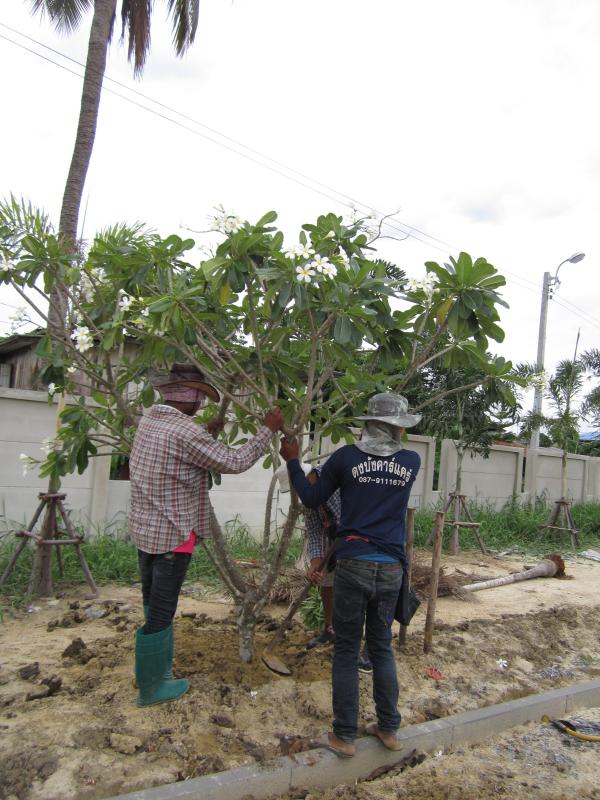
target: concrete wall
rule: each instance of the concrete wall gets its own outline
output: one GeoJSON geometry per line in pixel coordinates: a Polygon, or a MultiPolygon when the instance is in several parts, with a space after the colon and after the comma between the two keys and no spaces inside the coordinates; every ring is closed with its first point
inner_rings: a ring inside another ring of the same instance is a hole
{"type": "MultiPolygon", "coordinates": [[[[488,459],[467,449],[462,462],[461,479],[461,490],[467,497],[492,504],[498,509],[514,497],[520,497],[523,471],[523,447],[499,446],[491,446],[488,459]]],[[[439,483],[440,495],[445,496],[456,487],[457,450],[454,441],[444,439],[441,444],[439,483]]]]}
{"type": "MultiPolygon", "coordinates": [[[[44,457],[40,447],[44,439],[55,434],[56,426],[56,404],[48,405],[46,393],[28,390],[0,389],[0,446],[2,453],[0,460],[0,529],[6,520],[23,525],[30,519],[39,503],[38,494],[47,490],[48,479],[40,479],[35,469],[23,476],[19,455],[23,453],[38,459],[44,457]]],[[[100,464],[95,464],[82,475],[70,475],[64,478],[62,489],[68,493],[68,503],[70,508],[77,512],[76,516],[90,519],[94,509],[92,486],[107,469],[100,464]]],[[[102,459],[103,464],[108,465],[108,459],[102,459]]]]}
{"type": "MultiPolygon", "coordinates": [[[[47,481],[38,478],[35,470],[23,477],[19,456],[20,452],[41,459],[40,445],[43,439],[54,434],[56,422],[56,403],[48,405],[46,392],[0,388],[0,529],[20,527],[28,522],[38,505],[38,493],[47,490],[47,481]]],[[[463,493],[479,502],[492,502],[498,509],[513,497],[524,499],[545,492],[550,500],[560,496],[560,450],[541,449],[528,460],[525,491],[521,492],[524,451],[521,447],[493,446],[489,459],[467,453],[463,462],[463,493]]],[[[129,482],[109,480],[110,459],[104,456],[95,459],[83,475],[68,475],[62,484],[74,519],[82,522],[90,535],[96,530],[125,532],[129,497],[129,482]]],[[[258,463],[244,474],[223,476],[221,485],[213,488],[211,498],[220,522],[224,524],[237,518],[255,530],[262,530],[265,502],[271,473],[258,463]]],[[[420,509],[433,505],[455,486],[456,452],[453,441],[442,441],[438,491],[433,490],[436,441],[430,437],[409,436],[407,447],[418,451],[423,463],[411,494],[411,504],[420,509]]],[[[569,459],[569,496],[576,501],[600,500],[600,459],[573,455],[569,459]]],[[[276,493],[272,520],[278,527],[283,525],[290,495],[276,493]]],[[[334,450],[330,443],[323,443],[322,448],[334,450]]]]}
{"type": "MultiPolygon", "coordinates": [[[[539,448],[537,452],[533,450],[528,460],[526,480],[531,496],[544,494],[550,498],[559,498],[561,494],[561,468],[562,450],[553,448],[539,448]]],[[[598,490],[598,463],[600,459],[579,455],[569,454],[567,471],[568,479],[568,498],[577,502],[584,502],[599,497],[598,490]]]]}

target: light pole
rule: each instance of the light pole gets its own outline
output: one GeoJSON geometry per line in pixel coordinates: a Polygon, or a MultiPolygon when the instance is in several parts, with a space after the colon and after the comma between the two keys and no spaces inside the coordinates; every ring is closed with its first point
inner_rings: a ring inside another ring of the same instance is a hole
{"type": "MultiPolygon", "coordinates": [[[[553,288],[560,284],[558,274],[562,265],[566,263],[579,263],[586,255],[582,252],[576,252],[570,257],[560,262],[553,277],[549,272],[544,272],[541,304],[536,367],[536,371],[541,374],[544,368],[544,355],[545,351],[548,304],[553,288]]],[[[543,387],[540,380],[535,388],[533,411],[537,416],[541,413],[543,393],[543,387]]],[[[537,425],[532,431],[530,443],[530,448],[535,450],[539,449],[539,441],[540,431],[537,425]]]]}

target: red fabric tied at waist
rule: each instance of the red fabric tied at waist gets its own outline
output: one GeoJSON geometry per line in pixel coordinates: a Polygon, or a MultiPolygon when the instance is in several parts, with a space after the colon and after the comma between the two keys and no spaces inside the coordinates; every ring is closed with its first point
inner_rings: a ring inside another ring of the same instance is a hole
{"type": "Polygon", "coordinates": [[[195,547],[197,543],[197,535],[193,530],[190,535],[186,541],[181,545],[173,550],[172,552],[177,553],[193,553],[195,547]]]}

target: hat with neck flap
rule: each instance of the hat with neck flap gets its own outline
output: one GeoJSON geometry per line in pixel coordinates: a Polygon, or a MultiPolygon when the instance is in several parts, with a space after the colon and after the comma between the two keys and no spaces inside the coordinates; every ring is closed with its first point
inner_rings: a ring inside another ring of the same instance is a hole
{"type": "Polygon", "coordinates": [[[193,364],[175,363],[171,368],[167,376],[164,372],[154,374],[150,376],[150,382],[152,386],[164,395],[169,394],[169,390],[173,390],[179,387],[183,387],[201,392],[216,402],[219,402],[220,397],[219,393],[215,387],[206,381],[204,373],[193,364]]]}
{"type": "Polygon", "coordinates": [[[368,406],[368,414],[356,417],[365,422],[360,441],[355,443],[356,447],[367,454],[387,457],[403,449],[402,436],[402,429],[413,427],[421,421],[422,415],[408,413],[408,401],[404,396],[389,392],[376,394],[369,399],[368,406]]]}

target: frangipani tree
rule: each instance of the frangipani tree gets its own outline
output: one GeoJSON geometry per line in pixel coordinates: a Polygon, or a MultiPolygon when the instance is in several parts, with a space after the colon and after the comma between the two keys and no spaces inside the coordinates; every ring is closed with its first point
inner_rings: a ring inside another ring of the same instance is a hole
{"type": "MultiPolygon", "coordinates": [[[[93,382],[93,406],[82,396],[62,413],[56,446],[42,466],[43,474],[59,474],[84,467],[101,445],[128,451],[138,413],[155,398],[146,376],[149,368],[187,359],[202,368],[224,398],[218,411],[229,423],[223,436],[231,445],[255,431],[266,409],[276,403],[283,407],[287,433],[304,436],[309,428],[336,439],[349,437],[353,417],[363,411],[369,394],[386,389],[402,390],[424,366],[438,360],[450,365],[486,362],[488,337],[499,339],[497,289],[505,281],[487,261],[462,254],[447,267],[428,263],[428,287],[407,287],[402,271],[374,257],[373,243],[360,221],[347,223],[335,214],[324,215],[302,229],[297,239],[287,246],[272,211],[253,224],[223,212],[216,223],[223,237],[212,258],[195,265],[185,258],[195,242],[175,236],[164,238],[140,228],[115,227],[97,236],[86,255],[78,259],[63,251],[54,233],[37,229],[15,232],[18,222],[9,203],[0,208],[1,245],[6,263],[0,277],[28,297],[49,293],[58,282],[67,295],[72,335],[65,341],[45,337],[39,349],[48,363],[44,379],[62,391],[74,391],[73,369],[93,382]],[[134,354],[128,354],[127,342],[137,342],[134,354]]],[[[254,629],[281,566],[301,508],[293,491],[285,525],[274,542],[271,508],[275,482],[272,477],[267,498],[263,536],[264,564],[259,583],[249,583],[235,564],[214,514],[209,552],[236,604],[242,660],[252,659],[254,629]]],[[[263,463],[272,470],[278,463],[276,445],[263,463]]]]}

